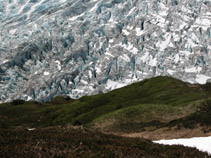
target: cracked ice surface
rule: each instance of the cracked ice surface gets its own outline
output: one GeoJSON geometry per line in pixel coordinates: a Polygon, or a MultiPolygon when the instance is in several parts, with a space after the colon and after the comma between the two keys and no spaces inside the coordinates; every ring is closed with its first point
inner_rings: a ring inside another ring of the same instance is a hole
{"type": "Polygon", "coordinates": [[[162,75],[168,75],[193,83],[199,83],[203,84],[211,80],[211,27],[211,3],[207,0],[108,0],[18,0],[0,0],[0,101],[9,101],[16,98],[19,98],[27,100],[32,99],[40,101],[47,101],[58,95],[66,94],[74,98],[80,97],[84,95],[90,95],[109,91],[146,78],[162,75]]]}

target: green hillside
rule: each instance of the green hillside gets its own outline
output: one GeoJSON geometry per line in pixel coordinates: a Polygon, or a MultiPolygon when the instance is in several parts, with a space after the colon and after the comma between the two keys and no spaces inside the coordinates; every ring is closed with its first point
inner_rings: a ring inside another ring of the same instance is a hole
{"type": "Polygon", "coordinates": [[[83,97],[77,100],[59,96],[50,102],[43,104],[36,102],[28,101],[30,102],[16,101],[10,103],[0,104],[0,119],[2,127],[14,126],[18,126],[20,125],[28,127],[45,127],[50,126],[71,124],[74,125],[83,125],[89,127],[93,127],[108,130],[120,131],[126,128],[128,132],[132,131],[143,130],[143,128],[150,126],[155,126],[159,127],[175,125],[178,121],[175,120],[194,115],[197,110],[211,95],[211,84],[201,85],[192,85],[170,77],[154,77],[156,78],[147,79],[110,92],[109,93],[83,97]]]}
{"type": "Polygon", "coordinates": [[[194,157],[210,157],[206,154],[198,151],[199,150],[178,146],[167,146],[155,144],[148,140],[143,139],[143,137],[151,140],[180,137],[205,136],[210,135],[211,131],[211,84],[201,85],[192,85],[170,77],[154,77],[156,78],[147,79],[110,92],[109,93],[83,97],[77,100],[61,96],[56,97],[51,101],[43,104],[38,102],[31,101],[15,100],[10,103],[0,104],[0,157],[110,157],[120,157],[123,155],[127,157],[194,157]],[[127,137],[140,137],[138,138],[125,138],[127,137]],[[29,128],[35,128],[32,132],[29,128]]]}

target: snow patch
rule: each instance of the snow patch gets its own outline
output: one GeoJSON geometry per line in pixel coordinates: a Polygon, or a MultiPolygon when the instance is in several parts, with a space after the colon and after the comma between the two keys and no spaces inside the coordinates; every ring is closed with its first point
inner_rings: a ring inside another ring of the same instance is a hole
{"type": "Polygon", "coordinates": [[[149,53],[150,52],[146,52],[141,58],[142,61],[146,61],[147,57],[148,59],[149,53]]]}
{"type": "Polygon", "coordinates": [[[111,39],[110,38],[109,43],[113,43],[114,41],[115,40],[111,39]]]}
{"type": "Polygon", "coordinates": [[[109,79],[107,82],[106,89],[112,90],[115,89],[120,88],[125,86],[126,84],[113,81],[109,79]]]}
{"type": "Polygon", "coordinates": [[[32,97],[28,96],[27,97],[27,101],[29,101],[33,99],[32,97]]]}
{"type": "Polygon", "coordinates": [[[175,71],[168,69],[167,72],[168,73],[171,75],[172,75],[177,71],[175,71]]]}
{"type": "Polygon", "coordinates": [[[96,67],[96,73],[99,74],[102,72],[100,68],[98,67],[96,67]]]}
{"type": "Polygon", "coordinates": [[[5,60],[4,59],[3,64],[9,61],[10,60],[5,60]]]}
{"type": "Polygon", "coordinates": [[[133,53],[133,54],[137,54],[138,53],[138,49],[135,47],[129,42],[128,41],[128,45],[125,44],[121,46],[125,47],[123,48],[125,49],[133,53]]]}
{"type": "Polygon", "coordinates": [[[29,128],[26,130],[31,131],[35,130],[35,128],[29,128]]]}
{"type": "Polygon", "coordinates": [[[154,58],[149,61],[149,65],[153,66],[157,66],[157,58],[154,58]]]}
{"type": "Polygon", "coordinates": [[[185,72],[192,73],[196,73],[197,72],[197,68],[195,67],[191,67],[193,68],[187,68],[186,67],[185,72]]]}
{"type": "Polygon", "coordinates": [[[131,61],[130,60],[130,58],[125,54],[124,54],[120,56],[120,58],[127,62],[131,61]]]}
{"type": "Polygon", "coordinates": [[[105,55],[107,55],[111,57],[114,57],[110,52],[106,52],[105,55]]]}
{"type": "Polygon", "coordinates": [[[140,36],[145,33],[144,32],[144,31],[139,28],[134,29],[136,30],[136,36],[140,36]]]}
{"type": "Polygon", "coordinates": [[[50,74],[50,73],[46,71],[42,74],[44,74],[44,76],[46,76],[50,74]]]}
{"type": "Polygon", "coordinates": [[[211,78],[211,77],[201,74],[197,74],[196,77],[196,82],[198,82],[200,84],[206,84],[206,81],[211,78]]]}
{"type": "Polygon", "coordinates": [[[160,50],[162,51],[166,49],[170,43],[171,41],[170,42],[171,36],[169,33],[166,38],[167,39],[157,44],[160,46],[160,50]]]}
{"type": "Polygon", "coordinates": [[[15,34],[17,30],[18,29],[13,29],[8,32],[11,34],[15,34]]]}
{"type": "Polygon", "coordinates": [[[199,137],[183,139],[182,137],[182,139],[178,139],[166,140],[152,141],[155,143],[167,145],[181,145],[189,147],[194,147],[201,151],[206,152],[210,154],[211,154],[211,136],[209,137],[199,137]]]}
{"type": "Polygon", "coordinates": [[[54,61],[58,64],[57,65],[58,70],[61,70],[61,62],[58,60],[54,61]]]}
{"type": "Polygon", "coordinates": [[[174,62],[177,63],[178,63],[180,59],[179,54],[176,54],[175,57],[174,62]]]}
{"type": "Polygon", "coordinates": [[[83,80],[81,80],[81,83],[87,85],[89,83],[87,81],[83,80]]]}
{"type": "Polygon", "coordinates": [[[130,34],[127,30],[122,30],[122,31],[126,36],[130,34]]]}

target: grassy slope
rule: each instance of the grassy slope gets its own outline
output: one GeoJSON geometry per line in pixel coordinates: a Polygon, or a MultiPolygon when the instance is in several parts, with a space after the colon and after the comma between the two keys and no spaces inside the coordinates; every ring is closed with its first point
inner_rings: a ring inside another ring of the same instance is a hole
{"type": "Polygon", "coordinates": [[[139,139],[125,138],[112,135],[106,135],[98,132],[94,132],[86,129],[81,128],[65,127],[58,127],[53,127],[38,129],[33,131],[29,131],[21,129],[6,129],[0,130],[0,157],[28,157],[32,158],[43,157],[47,158],[50,157],[56,157],[63,158],[61,157],[82,158],[104,158],[123,157],[138,158],[142,157],[151,158],[179,158],[188,158],[195,157],[199,158],[210,157],[205,153],[199,152],[198,150],[181,146],[166,146],[152,143],[151,141],[143,139],[139,139]]]}
{"type": "Polygon", "coordinates": [[[211,102],[209,98],[211,95],[211,85],[191,85],[169,77],[158,77],[146,80],[113,91],[106,94],[102,94],[94,96],[85,97],[75,100],[62,97],[56,97],[53,101],[43,104],[35,102],[28,102],[14,101],[11,103],[0,104],[0,155],[4,157],[33,157],[80,157],[109,157],[121,157],[121,155],[125,155],[129,157],[185,157],[204,157],[204,154],[192,149],[177,146],[169,147],[153,144],[149,141],[142,139],[134,139],[124,138],[108,135],[101,134],[95,131],[78,130],[68,127],[57,127],[57,125],[65,125],[69,124],[76,125],[83,125],[88,127],[97,128],[104,131],[136,132],[146,130],[145,128],[153,126],[157,128],[165,127],[182,126],[190,128],[195,128],[199,123],[203,126],[211,126],[211,121],[210,117],[211,111],[211,102]],[[24,129],[34,127],[39,128],[34,131],[28,131],[24,129]],[[48,128],[50,126],[56,126],[48,128]]]}
{"type": "Polygon", "coordinates": [[[202,86],[191,87],[191,85],[170,77],[154,77],[156,78],[149,79],[109,92],[109,93],[92,96],[83,97],[78,100],[66,99],[62,97],[56,97],[53,101],[43,104],[35,102],[25,102],[24,104],[16,105],[11,105],[11,103],[3,104],[0,105],[0,116],[1,126],[14,126],[23,125],[32,127],[35,126],[41,126],[43,127],[55,125],[63,125],[67,124],[91,126],[108,118],[109,117],[121,122],[128,123],[135,122],[144,123],[156,120],[163,122],[167,122],[193,113],[203,100],[209,98],[211,95],[210,84],[202,86]]]}

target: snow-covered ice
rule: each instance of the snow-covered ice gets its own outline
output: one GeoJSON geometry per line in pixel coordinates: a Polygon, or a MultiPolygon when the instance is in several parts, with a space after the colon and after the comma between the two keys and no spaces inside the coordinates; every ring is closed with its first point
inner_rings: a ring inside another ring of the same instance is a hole
{"type": "Polygon", "coordinates": [[[201,151],[206,152],[210,154],[211,154],[211,136],[209,137],[202,137],[186,138],[177,139],[165,140],[154,141],[152,142],[166,145],[181,145],[189,147],[194,147],[201,151]]]}
{"type": "Polygon", "coordinates": [[[196,82],[200,83],[201,84],[206,84],[207,80],[211,78],[211,77],[201,74],[197,74],[196,77],[196,82]]]}
{"type": "Polygon", "coordinates": [[[125,86],[126,84],[113,81],[109,80],[108,79],[106,89],[112,90],[115,89],[120,88],[125,86]]]}
{"type": "Polygon", "coordinates": [[[50,73],[45,71],[43,74],[46,76],[50,74],[50,73]]]}
{"type": "Polygon", "coordinates": [[[123,29],[122,31],[125,35],[129,35],[131,33],[129,32],[128,31],[123,29]]]}
{"type": "Polygon", "coordinates": [[[70,95],[77,98],[86,95],[93,95],[92,91],[97,92],[108,92],[108,82],[117,82],[109,89],[117,88],[128,79],[130,83],[157,76],[172,76],[187,82],[204,84],[211,76],[211,61],[210,30],[211,18],[210,5],[201,0],[185,0],[175,5],[173,1],[129,0],[110,0],[108,1],[102,0],[10,0],[10,1],[0,0],[0,93],[0,100],[5,101],[9,101],[13,98],[28,100],[28,98],[39,101],[46,101],[50,100],[57,95],[70,95]],[[22,88],[22,93],[18,92],[22,88]]]}

